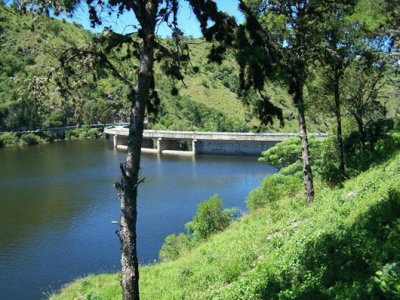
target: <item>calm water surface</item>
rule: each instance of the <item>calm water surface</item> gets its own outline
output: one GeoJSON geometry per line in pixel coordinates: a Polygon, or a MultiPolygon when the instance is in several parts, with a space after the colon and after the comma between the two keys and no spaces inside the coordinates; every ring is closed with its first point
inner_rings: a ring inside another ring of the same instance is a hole
{"type": "MultiPolygon", "coordinates": [[[[0,149],[0,299],[41,299],[64,284],[89,273],[114,272],[119,271],[119,241],[115,233],[117,227],[110,222],[119,219],[119,201],[112,184],[119,176],[119,163],[124,161],[125,153],[115,152],[107,141],[77,141],[31,147],[0,149]]],[[[237,207],[245,211],[245,196],[262,181],[263,177],[276,170],[256,161],[258,157],[217,156],[175,157],[147,155],[142,157],[141,176],[147,179],[140,187],[138,209],[138,255],[141,263],[149,263],[157,260],[160,248],[166,235],[185,231],[184,224],[192,219],[200,202],[217,193],[223,198],[225,207],[237,207]]]]}

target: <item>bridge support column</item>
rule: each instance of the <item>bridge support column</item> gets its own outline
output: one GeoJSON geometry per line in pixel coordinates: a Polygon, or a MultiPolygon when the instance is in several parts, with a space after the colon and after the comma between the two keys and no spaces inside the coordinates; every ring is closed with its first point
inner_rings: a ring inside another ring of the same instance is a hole
{"type": "Polygon", "coordinates": [[[157,151],[160,155],[163,149],[162,148],[162,138],[158,138],[157,141],[157,151]]]}
{"type": "Polygon", "coordinates": [[[196,155],[196,147],[197,141],[198,140],[194,139],[192,141],[192,151],[193,155],[196,155]]]}
{"type": "Polygon", "coordinates": [[[118,135],[114,134],[116,135],[113,135],[113,145],[115,149],[118,145],[118,135]]]}

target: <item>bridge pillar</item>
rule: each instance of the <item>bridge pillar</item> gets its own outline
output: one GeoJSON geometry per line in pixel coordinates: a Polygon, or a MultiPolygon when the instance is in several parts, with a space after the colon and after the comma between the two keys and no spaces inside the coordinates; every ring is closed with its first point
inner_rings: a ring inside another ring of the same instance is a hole
{"type": "Polygon", "coordinates": [[[196,155],[196,147],[197,141],[198,140],[194,139],[192,141],[192,151],[193,155],[196,155]]]}
{"type": "Polygon", "coordinates": [[[162,138],[158,138],[157,141],[157,151],[160,155],[163,149],[162,148],[162,138]]]}
{"type": "Polygon", "coordinates": [[[118,135],[116,134],[114,135],[113,136],[113,145],[115,149],[118,145],[118,135]]]}

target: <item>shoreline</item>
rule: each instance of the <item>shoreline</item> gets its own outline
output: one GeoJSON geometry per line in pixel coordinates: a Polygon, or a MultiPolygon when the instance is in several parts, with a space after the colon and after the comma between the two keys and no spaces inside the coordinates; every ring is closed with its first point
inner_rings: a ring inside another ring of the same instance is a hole
{"type": "Polygon", "coordinates": [[[104,133],[98,128],[92,128],[84,126],[78,128],[66,130],[62,135],[58,135],[50,131],[43,130],[37,131],[26,131],[6,132],[0,133],[0,149],[3,148],[21,147],[48,144],[63,141],[77,140],[88,139],[97,139],[104,138],[104,133]]]}

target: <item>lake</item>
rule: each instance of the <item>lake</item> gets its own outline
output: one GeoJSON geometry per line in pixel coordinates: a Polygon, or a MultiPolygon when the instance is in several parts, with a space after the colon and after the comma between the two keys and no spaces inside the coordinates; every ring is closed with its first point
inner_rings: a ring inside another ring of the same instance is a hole
{"type": "MultiPolygon", "coordinates": [[[[29,147],[21,147],[0,149],[0,299],[41,299],[64,284],[90,273],[117,272],[120,268],[119,240],[115,232],[118,227],[110,222],[119,219],[119,200],[112,183],[119,178],[119,163],[124,161],[125,154],[114,150],[107,141],[88,140],[65,142],[29,147]]],[[[257,157],[199,155],[195,157],[158,156],[149,154],[142,157],[141,177],[146,177],[145,183],[140,186],[138,198],[138,254],[140,263],[152,263],[158,259],[158,251],[167,235],[186,231],[184,225],[193,218],[199,203],[217,193],[223,200],[224,207],[236,207],[246,213],[245,199],[248,193],[260,184],[265,175],[273,173],[276,169],[257,161],[257,157]]]]}

